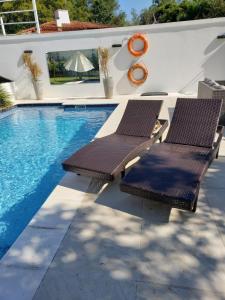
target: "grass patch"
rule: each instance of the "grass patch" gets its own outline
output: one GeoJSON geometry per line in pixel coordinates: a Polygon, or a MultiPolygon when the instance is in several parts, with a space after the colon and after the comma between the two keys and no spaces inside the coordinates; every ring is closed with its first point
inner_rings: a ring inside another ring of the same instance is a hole
{"type": "Polygon", "coordinates": [[[82,78],[76,77],[56,77],[50,78],[50,83],[53,84],[63,84],[72,82],[81,81],[85,81],[83,82],[87,81],[90,82],[94,81],[92,82],[100,81],[99,77],[98,76],[94,77],[88,77],[82,76],[82,78]]]}

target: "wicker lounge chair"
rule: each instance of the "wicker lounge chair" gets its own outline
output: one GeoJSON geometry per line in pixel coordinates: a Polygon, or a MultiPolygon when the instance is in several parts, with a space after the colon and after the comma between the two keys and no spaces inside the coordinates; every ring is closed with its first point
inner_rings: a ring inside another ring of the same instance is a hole
{"type": "Polygon", "coordinates": [[[97,139],[82,148],[65,161],[63,163],[63,168],[67,171],[74,172],[78,174],[97,178],[108,181],[112,181],[120,173],[124,175],[126,164],[152,145],[156,140],[160,139],[168,124],[167,120],[159,120],[162,125],[158,131],[154,133],[153,132],[163,101],[137,100],[129,100],[125,111],[121,121],[115,133],[102,138],[97,139]]]}
{"type": "Polygon", "coordinates": [[[222,104],[222,100],[218,99],[178,99],[169,131],[165,142],[153,145],[149,152],[145,154],[123,179],[120,186],[122,191],[154,200],[166,203],[174,207],[192,211],[196,211],[198,197],[200,185],[204,175],[213,159],[218,156],[219,147],[223,134],[223,127],[218,125],[219,117],[222,104]],[[219,134],[215,142],[216,130],[219,134]]]}

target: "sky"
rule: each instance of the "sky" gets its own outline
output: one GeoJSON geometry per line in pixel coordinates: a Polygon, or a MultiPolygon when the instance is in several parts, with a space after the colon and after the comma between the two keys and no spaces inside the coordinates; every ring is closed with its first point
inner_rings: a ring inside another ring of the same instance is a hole
{"type": "Polygon", "coordinates": [[[130,17],[130,12],[132,8],[134,8],[139,12],[144,8],[149,7],[152,3],[152,1],[150,0],[120,0],[118,1],[120,5],[120,9],[126,12],[128,17],[130,17]]]}

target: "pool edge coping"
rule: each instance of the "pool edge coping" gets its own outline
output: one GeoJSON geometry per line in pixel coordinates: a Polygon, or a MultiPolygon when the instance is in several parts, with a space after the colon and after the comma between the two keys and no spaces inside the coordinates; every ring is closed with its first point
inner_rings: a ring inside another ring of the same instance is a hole
{"type": "Polygon", "coordinates": [[[111,107],[119,105],[119,102],[107,103],[97,103],[89,104],[91,103],[83,104],[80,103],[76,104],[60,102],[55,102],[31,103],[25,103],[25,102],[23,103],[13,104],[12,106],[3,108],[0,108],[0,114],[3,113],[10,111],[16,108],[23,107],[45,107],[50,106],[48,107],[54,106],[58,106],[64,108],[82,107],[102,107],[106,106],[107,107],[111,107]]]}

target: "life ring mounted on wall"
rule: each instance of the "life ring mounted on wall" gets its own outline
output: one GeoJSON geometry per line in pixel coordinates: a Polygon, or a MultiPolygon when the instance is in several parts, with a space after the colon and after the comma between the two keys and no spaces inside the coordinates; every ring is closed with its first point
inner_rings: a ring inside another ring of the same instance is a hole
{"type": "Polygon", "coordinates": [[[149,43],[147,37],[143,34],[139,33],[135,33],[128,41],[128,49],[131,54],[136,57],[142,56],[143,55],[147,52],[149,47],[149,43]],[[138,40],[141,40],[143,43],[143,48],[140,50],[135,50],[133,46],[134,46],[134,42],[138,40]]]}
{"type": "Polygon", "coordinates": [[[148,76],[148,71],[146,67],[142,64],[137,63],[137,64],[132,65],[129,70],[128,73],[128,78],[133,84],[138,85],[139,85],[143,84],[146,80],[148,76]],[[137,70],[141,70],[143,73],[143,77],[140,79],[135,79],[134,76],[134,72],[137,70]]]}

